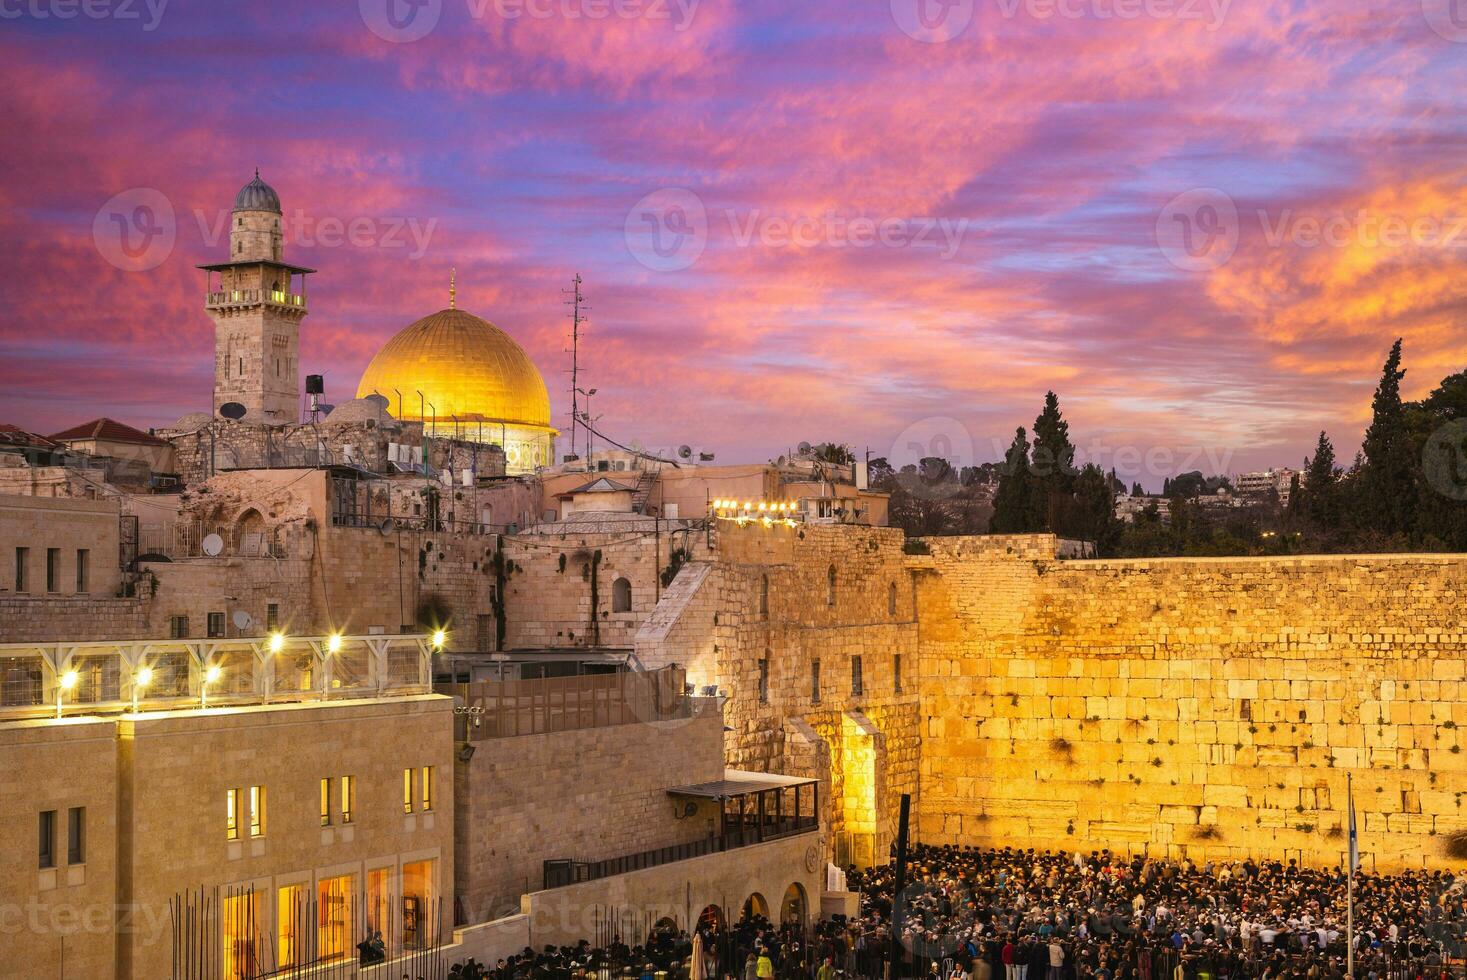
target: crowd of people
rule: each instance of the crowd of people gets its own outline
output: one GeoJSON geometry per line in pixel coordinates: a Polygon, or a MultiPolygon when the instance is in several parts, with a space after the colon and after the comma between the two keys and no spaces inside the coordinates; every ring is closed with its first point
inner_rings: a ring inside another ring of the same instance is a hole
{"type": "MultiPolygon", "coordinates": [[[[1295,862],[1190,863],[1116,854],[915,846],[909,860],[907,879],[899,896],[894,865],[847,872],[849,887],[860,894],[860,913],[811,924],[775,924],[749,913],[732,926],[705,920],[690,933],[665,923],[635,946],[618,939],[601,946],[548,947],[489,964],[464,964],[455,976],[473,980],[877,980],[891,977],[892,929],[900,929],[898,975],[927,980],[1337,980],[1347,977],[1346,873],[1298,867],[1295,862]]],[[[1355,886],[1356,977],[1371,980],[1432,980],[1459,975],[1467,926],[1467,878],[1434,870],[1390,875],[1358,873],[1355,886]]]]}

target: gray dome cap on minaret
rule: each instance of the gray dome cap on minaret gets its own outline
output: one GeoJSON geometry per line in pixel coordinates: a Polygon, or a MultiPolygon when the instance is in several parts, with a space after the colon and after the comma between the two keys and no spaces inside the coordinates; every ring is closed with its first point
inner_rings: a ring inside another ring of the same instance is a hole
{"type": "Polygon", "coordinates": [[[234,211],[265,211],[278,213],[282,212],[278,193],[261,179],[257,168],[253,179],[241,189],[237,195],[234,207],[234,211]]]}

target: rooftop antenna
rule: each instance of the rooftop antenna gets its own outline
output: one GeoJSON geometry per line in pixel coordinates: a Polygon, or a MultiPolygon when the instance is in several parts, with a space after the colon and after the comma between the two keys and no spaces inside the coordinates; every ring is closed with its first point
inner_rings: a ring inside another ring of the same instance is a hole
{"type": "Polygon", "coordinates": [[[456,310],[456,267],[451,268],[450,278],[449,301],[450,299],[449,310],[456,310]]]}
{"type": "MultiPolygon", "coordinates": [[[[570,316],[573,322],[571,355],[571,393],[572,401],[571,424],[571,456],[576,454],[576,432],[580,422],[578,376],[578,355],[579,331],[584,319],[584,312],[589,309],[581,292],[582,278],[578,272],[572,279],[572,289],[562,291],[570,297],[563,302],[573,307],[570,316]]],[[[588,430],[588,457],[590,435],[588,430]]]]}

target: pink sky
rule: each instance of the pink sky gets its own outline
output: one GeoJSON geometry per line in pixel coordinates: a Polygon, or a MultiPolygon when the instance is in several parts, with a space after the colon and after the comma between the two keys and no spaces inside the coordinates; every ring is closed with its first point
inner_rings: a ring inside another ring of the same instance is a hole
{"type": "Polygon", "coordinates": [[[580,271],[592,306],[583,376],[607,434],[653,446],[694,445],[730,462],[768,458],[803,440],[840,440],[902,462],[937,451],[961,464],[1000,457],[1016,425],[1030,425],[1048,387],[1057,390],[1081,454],[1156,488],[1169,473],[1298,465],[1323,427],[1348,460],[1368,419],[1370,394],[1391,341],[1404,336],[1409,398],[1467,365],[1467,112],[1467,0],[1366,0],[1349,4],[1252,0],[924,0],[715,1],[389,0],[282,6],[235,3],[99,5],[100,16],[60,17],[64,4],[26,0],[0,32],[0,108],[6,120],[0,200],[8,272],[0,281],[0,419],[47,433],[102,414],[148,427],[209,406],[212,338],[196,264],[223,259],[219,222],[257,164],[284,201],[288,260],[317,268],[303,330],[303,372],[327,374],[328,400],[348,399],[368,358],[392,333],[445,304],[448,269],[457,266],[460,304],[514,335],[543,370],[561,427],[568,416],[563,290],[580,271]],[[141,269],[126,268],[107,215],[161,199],[174,215],[141,269]]]}

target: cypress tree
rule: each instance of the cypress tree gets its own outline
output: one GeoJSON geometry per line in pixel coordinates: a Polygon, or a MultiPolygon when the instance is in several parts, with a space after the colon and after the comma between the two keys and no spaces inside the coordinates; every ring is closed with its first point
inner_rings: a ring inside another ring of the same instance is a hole
{"type": "Polygon", "coordinates": [[[1005,534],[1022,533],[1029,530],[1031,475],[1029,459],[1030,447],[1025,429],[1020,426],[1006,455],[994,501],[994,512],[990,520],[990,533],[1005,534]]]}
{"type": "Polygon", "coordinates": [[[1400,383],[1406,372],[1400,368],[1403,341],[1397,339],[1383,367],[1381,379],[1373,400],[1373,417],[1362,444],[1363,465],[1359,481],[1360,497],[1355,503],[1355,510],[1362,525],[1367,529],[1389,534],[1410,533],[1416,500],[1415,460],[1400,394],[1400,383]]]}
{"type": "Polygon", "coordinates": [[[1301,484],[1303,511],[1311,523],[1319,528],[1330,529],[1336,528],[1339,523],[1338,482],[1339,475],[1333,447],[1325,432],[1321,431],[1314,455],[1306,461],[1306,475],[1301,484]]]}
{"type": "Polygon", "coordinates": [[[1074,487],[1076,472],[1074,465],[1075,449],[1068,438],[1068,424],[1061,415],[1056,394],[1050,390],[1046,395],[1044,408],[1035,421],[1032,464],[1033,486],[1029,503],[1031,516],[1029,523],[1033,531],[1058,531],[1074,487]]]}

